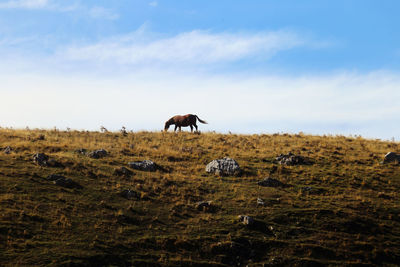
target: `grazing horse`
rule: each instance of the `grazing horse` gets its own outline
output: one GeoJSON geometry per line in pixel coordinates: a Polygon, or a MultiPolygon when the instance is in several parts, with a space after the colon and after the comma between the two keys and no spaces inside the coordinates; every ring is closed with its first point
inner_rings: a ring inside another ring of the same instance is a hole
{"type": "Polygon", "coordinates": [[[179,131],[181,131],[181,127],[185,127],[190,126],[191,130],[192,133],[193,131],[193,125],[196,129],[196,131],[198,130],[198,126],[196,124],[196,119],[200,122],[204,124],[207,124],[207,122],[200,119],[197,115],[188,114],[186,115],[177,115],[171,118],[167,121],[166,121],[164,129],[166,131],[168,130],[170,125],[174,124],[175,126],[174,132],[175,131],[176,131],[179,126],[179,131]]]}

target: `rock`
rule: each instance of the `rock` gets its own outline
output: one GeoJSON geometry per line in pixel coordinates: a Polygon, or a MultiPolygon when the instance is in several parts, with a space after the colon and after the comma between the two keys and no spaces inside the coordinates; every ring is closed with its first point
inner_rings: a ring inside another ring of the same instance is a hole
{"type": "Polygon", "coordinates": [[[195,206],[197,210],[202,211],[210,211],[212,208],[212,204],[211,206],[212,201],[201,201],[197,202],[195,206]]]}
{"type": "Polygon", "coordinates": [[[265,206],[265,202],[260,198],[257,198],[257,205],[264,206],[265,206]]]}
{"type": "Polygon", "coordinates": [[[226,157],[222,159],[217,159],[212,161],[208,164],[207,165],[205,169],[207,173],[213,173],[217,175],[224,176],[235,176],[240,175],[241,171],[241,170],[237,162],[233,159],[226,157]]]}
{"type": "Polygon", "coordinates": [[[254,224],[255,221],[254,220],[252,217],[245,215],[239,215],[238,217],[239,221],[246,225],[250,226],[254,224]]]}
{"type": "Polygon", "coordinates": [[[400,162],[400,155],[393,152],[388,152],[385,156],[383,162],[383,163],[396,162],[400,162]]]}
{"type": "Polygon", "coordinates": [[[305,159],[301,156],[295,155],[293,153],[289,152],[288,154],[281,154],[275,159],[282,165],[284,165],[291,166],[305,163],[305,159]]]}
{"type": "Polygon", "coordinates": [[[125,189],[127,190],[124,190],[120,193],[122,197],[126,198],[127,199],[131,199],[135,198],[138,199],[140,198],[140,194],[137,192],[129,189],[125,189]]]}
{"type": "Polygon", "coordinates": [[[272,232],[275,231],[274,227],[270,225],[269,227],[268,225],[268,229],[272,232]]]}
{"type": "Polygon", "coordinates": [[[133,174],[133,172],[127,168],[125,167],[122,167],[118,168],[114,170],[114,174],[118,176],[129,177],[133,174]]]}
{"type": "Polygon", "coordinates": [[[158,167],[153,161],[147,160],[143,160],[145,161],[135,162],[130,162],[128,163],[129,167],[133,168],[134,169],[145,171],[156,171],[158,167]]]}
{"type": "Polygon", "coordinates": [[[10,154],[12,150],[13,149],[9,146],[8,146],[2,151],[6,154],[10,154]]]}
{"type": "Polygon", "coordinates": [[[282,187],[286,185],[278,180],[271,178],[266,178],[263,180],[258,182],[258,185],[268,187],[282,187]]]}
{"type": "Polygon", "coordinates": [[[33,155],[33,161],[37,164],[41,166],[56,167],[63,167],[63,165],[59,162],[53,159],[50,159],[46,154],[42,153],[37,153],[33,155]]]}
{"type": "Polygon", "coordinates": [[[76,153],[85,155],[87,153],[87,149],[83,148],[81,148],[74,151],[76,153]]]}
{"type": "Polygon", "coordinates": [[[47,175],[47,180],[51,181],[55,181],[59,179],[67,179],[63,176],[58,174],[52,174],[48,176],[47,175]]]}
{"type": "Polygon", "coordinates": [[[82,186],[81,186],[77,183],[68,178],[62,177],[61,177],[54,181],[54,184],[60,186],[68,188],[82,188],[82,186]]]}
{"type": "Polygon", "coordinates": [[[108,155],[108,152],[107,151],[103,149],[98,149],[100,150],[96,150],[89,153],[87,155],[91,158],[97,159],[102,158],[108,155]]]}
{"type": "Polygon", "coordinates": [[[49,158],[46,154],[42,153],[37,153],[33,155],[33,161],[37,164],[41,166],[47,166],[47,162],[49,158]]]}

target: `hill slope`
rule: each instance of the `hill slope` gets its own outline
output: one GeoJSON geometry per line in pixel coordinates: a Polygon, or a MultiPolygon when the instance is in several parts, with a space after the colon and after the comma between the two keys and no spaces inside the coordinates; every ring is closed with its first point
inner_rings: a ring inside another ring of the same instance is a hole
{"type": "Polygon", "coordinates": [[[110,265],[126,266],[169,265],[263,265],[358,265],[396,265],[400,260],[400,167],[395,164],[379,164],[387,151],[400,151],[398,143],[342,137],[325,137],[300,135],[238,135],[140,132],[127,134],[71,131],[73,132],[0,129],[0,148],[11,147],[11,153],[0,152],[0,253],[0,265],[85,265],[89,266],[110,265]],[[236,159],[243,172],[240,177],[219,177],[205,172],[205,166],[212,160],[227,156],[236,159]],[[290,152],[302,156],[307,162],[292,166],[280,165],[275,158],[280,154],[290,152]],[[131,169],[126,163],[147,159],[154,161],[160,168],[154,172],[131,169]],[[59,174],[74,181],[70,186],[61,186],[46,178],[52,174],[59,174]],[[105,149],[109,154],[102,158],[91,158],[77,150],[84,148],[88,150],[105,149]],[[257,182],[267,177],[276,178],[285,186],[273,187],[258,186],[257,182]],[[41,167],[31,159],[34,153],[44,153],[51,159],[41,167]],[[256,223],[248,227],[238,220],[238,215],[250,215],[256,223]],[[211,201],[210,207],[200,208],[195,204],[200,201],[211,201]],[[123,196],[121,192],[130,189],[131,195],[123,196]],[[265,205],[256,204],[259,197],[265,205]]]}

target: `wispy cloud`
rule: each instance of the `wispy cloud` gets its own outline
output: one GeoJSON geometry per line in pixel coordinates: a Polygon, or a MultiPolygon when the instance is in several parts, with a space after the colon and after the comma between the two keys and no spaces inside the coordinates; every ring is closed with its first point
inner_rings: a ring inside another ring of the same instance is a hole
{"type": "Polygon", "coordinates": [[[148,4],[153,7],[154,7],[158,6],[158,2],[157,1],[153,1],[148,4]]]}
{"type": "MultiPolygon", "coordinates": [[[[101,125],[117,130],[122,124],[133,130],[145,129],[152,130],[159,129],[168,116],[181,113],[196,113],[208,121],[210,125],[202,125],[202,130],[230,131],[251,133],[288,131],[295,132],[302,131],[317,134],[361,134],[368,137],[399,138],[400,129],[397,123],[400,112],[400,77],[398,73],[382,72],[358,73],[344,71],[340,73],[278,76],[235,72],[214,73],[210,71],[188,71],[181,66],[207,66],[250,59],[267,59],[286,50],[305,46],[313,48],[313,41],[287,31],[248,33],[214,33],[207,31],[193,31],[165,37],[148,31],[145,26],[132,34],[119,36],[93,43],[83,44],[79,43],[73,46],[59,47],[54,55],[39,55],[3,53],[0,65],[1,96],[6,100],[0,107],[0,114],[9,114],[0,118],[0,126],[63,127],[97,129],[101,125]],[[86,66],[82,61],[98,64],[100,70],[86,66]],[[160,64],[160,68],[141,68],[155,62],[160,64]],[[114,71],[119,66],[127,66],[128,72],[114,71]],[[145,113],[146,117],[138,115],[145,113]]],[[[18,47],[20,42],[32,43],[32,40],[3,39],[0,44],[6,47],[18,47]]]]}
{"type": "Polygon", "coordinates": [[[53,0],[11,0],[11,1],[0,3],[0,9],[15,9],[38,10],[42,10],[60,12],[70,12],[78,10],[82,8],[77,1],[69,1],[67,5],[65,2],[61,2],[53,0]]]}
{"type": "Polygon", "coordinates": [[[44,8],[49,6],[50,2],[49,0],[13,0],[2,3],[0,3],[0,9],[39,9],[44,8]]]}
{"type": "Polygon", "coordinates": [[[67,4],[66,1],[46,0],[11,0],[11,1],[0,3],[0,9],[13,9],[44,10],[58,12],[69,12],[78,11],[83,14],[88,15],[92,18],[100,19],[115,20],[119,18],[119,14],[118,14],[110,9],[101,6],[97,6],[91,7],[85,6],[76,1],[69,1],[67,4]]]}
{"type": "Polygon", "coordinates": [[[111,10],[103,7],[97,6],[92,8],[89,11],[89,15],[94,18],[98,18],[111,20],[115,20],[119,18],[119,15],[111,10]]]}
{"type": "Polygon", "coordinates": [[[157,38],[149,38],[149,36],[143,36],[143,32],[117,37],[92,44],[69,47],[59,53],[71,60],[76,60],[100,62],[108,61],[120,64],[145,64],[154,63],[193,64],[197,65],[224,62],[232,62],[253,57],[258,57],[264,59],[270,57],[278,52],[300,46],[305,45],[307,41],[303,39],[295,33],[283,31],[271,32],[247,33],[213,33],[206,31],[194,30],[194,31],[182,33],[171,37],[157,38]]]}

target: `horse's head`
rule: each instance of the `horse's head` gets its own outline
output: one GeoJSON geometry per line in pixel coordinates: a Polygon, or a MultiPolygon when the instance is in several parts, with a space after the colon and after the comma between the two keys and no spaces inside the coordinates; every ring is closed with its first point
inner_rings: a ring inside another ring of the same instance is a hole
{"type": "Polygon", "coordinates": [[[166,123],[165,121],[164,131],[166,131],[170,128],[169,127],[171,124],[170,120],[169,119],[166,123]]]}

